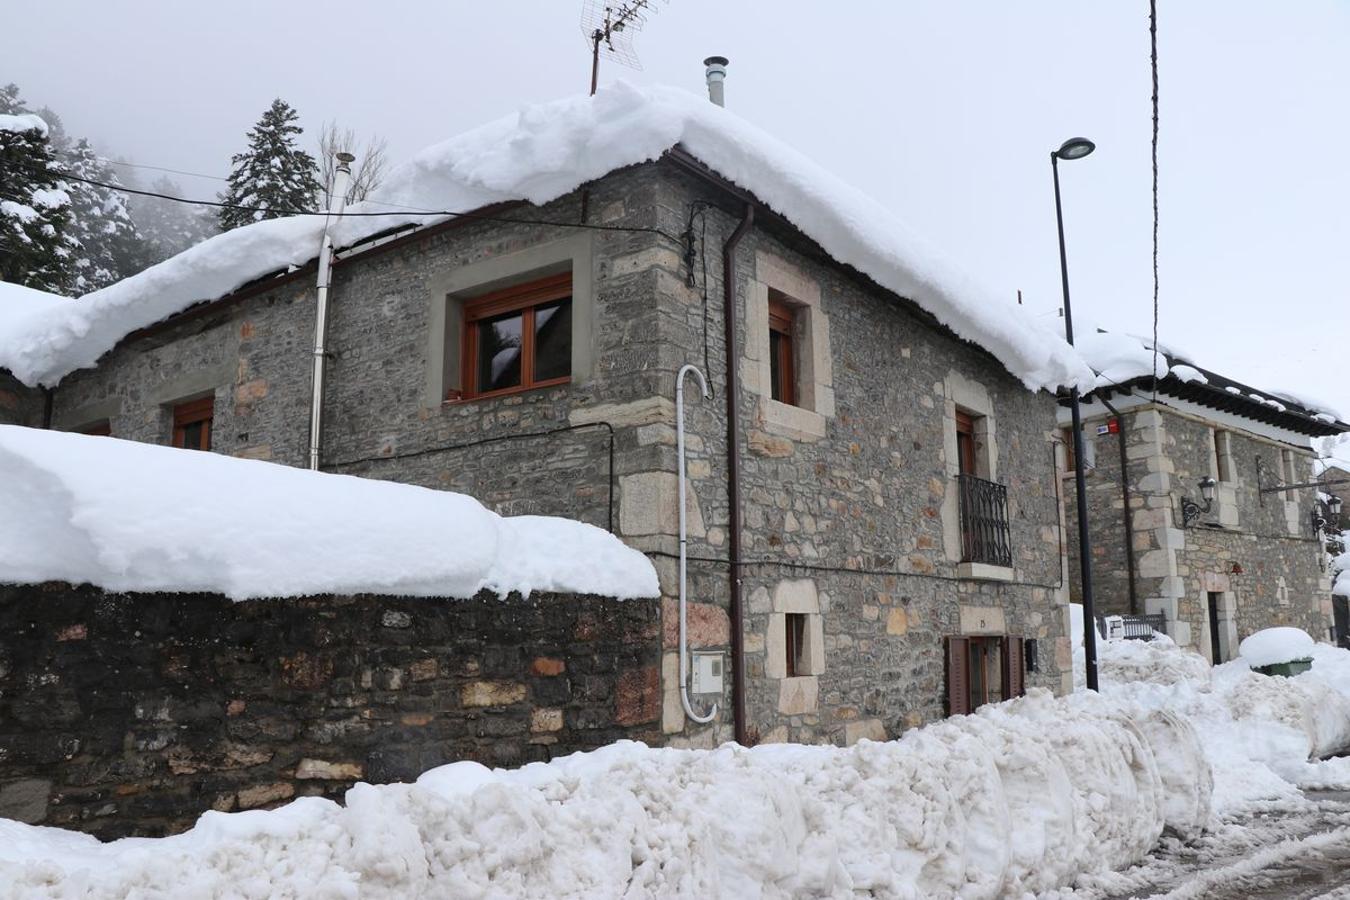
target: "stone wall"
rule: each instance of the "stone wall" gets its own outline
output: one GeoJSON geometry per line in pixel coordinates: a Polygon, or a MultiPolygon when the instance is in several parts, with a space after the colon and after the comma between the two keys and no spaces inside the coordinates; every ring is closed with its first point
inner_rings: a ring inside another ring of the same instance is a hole
{"type": "MultiPolygon", "coordinates": [[[[1063,690],[1068,683],[1052,397],[1028,392],[1000,364],[782,227],[758,225],[741,245],[736,303],[742,334],[742,466],[746,557],[756,562],[743,572],[752,739],[847,740],[887,735],[943,714],[943,636],[979,629],[1039,639],[1041,668],[1028,682],[1063,690]],[[1015,560],[1006,572],[971,571],[960,566],[953,413],[956,406],[980,406],[997,429],[981,436],[994,479],[1009,487],[1015,560]],[[805,409],[765,401],[765,306],[770,289],[786,290],[802,307],[810,344],[799,359],[805,409]],[[797,611],[812,617],[810,635],[822,671],[790,680],[779,673],[783,615],[797,611]]],[[[721,697],[694,698],[701,709],[721,703],[713,725],[697,727],[682,714],[677,675],[675,373],[687,362],[705,369],[716,398],[706,401],[688,384],[691,647],[729,652],[728,502],[720,247],[735,225],[728,197],[667,163],[623,169],[522,217],[577,223],[584,204],[591,223],[661,231],[600,231],[476,221],[424,232],[340,262],[332,295],[324,469],[468,492],[499,512],[559,514],[606,526],[652,557],[661,580],[663,725],[669,742],[713,745],[732,737],[729,677],[721,697]],[[571,384],[502,398],[444,402],[434,386],[445,370],[446,297],[570,259],[577,299],[588,311],[591,327],[575,341],[571,384]],[[698,239],[691,267],[679,241],[693,221],[698,239]]],[[[305,460],[313,306],[312,276],[303,274],[224,308],[125,343],[92,369],[69,376],[56,395],[58,428],[108,418],[115,436],[167,443],[172,402],[213,393],[217,451],[298,465],[305,460]]]]}
{"type": "Polygon", "coordinates": [[[300,796],[339,797],[355,781],[408,781],[428,768],[465,758],[491,766],[515,766],[628,738],[648,740],[661,736],[657,602],[541,594],[461,600],[331,597],[234,603],[215,595],[109,594],[85,586],[0,586],[0,817],[84,830],[105,838],[172,833],[187,828],[201,811],[263,808],[300,796]]]}
{"type": "MultiPolygon", "coordinates": [[[[743,492],[747,677],[751,739],[851,743],[861,737],[884,738],[945,714],[944,636],[1004,632],[1038,640],[1040,668],[1027,683],[1065,691],[1069,674],[1054,445],[1056,404],[1050,394],[1029,392],[993,358],[926,319],[895,297],[779,229],[757,224],[738,248],[743,492]],[[1014,565],[1006,571],[971,572],[960,565],[953,409],[985,407],[996,431],[982,437],[996,469],[990,475],[1009,489],[1014,565]],[[799,406],[790,407],[767,398],[767,295],[772,288],[799,304],[798,323],[805,334],[797,353],[799,406]],[[783,623],[788,613],[807,614],[812,673],[789,678],[783,671],[783,623]]],[[[687,391],[691,492],[690,575],[694,644],[726,646],[727,504],[725,461],[725,347],[720,326],[721,245],[738,220],[715,208],[708,215],[705,250],[711,308],[704,308],[701,274],[693,287],[672,277],[662,282],[663,336],[673,352],[663,358],[664,394],[673,395],[675,372],[685,361],[705,365],[717,400],[706,401],[687,391]]],[[[667,187],[673,198],[715,199],[690,178],[672,176],[667,187]]],[[[677,703],[670,703],[664,720],[668,731],[679,731],[686,723],[677,703]]],[[[706,743],[723,738],[726,732],[711,730],[697,736],[706,743]]],[[[672,529],[657,547],[675,552],[672,529]]],[[[666,671],[678,662],[667,643],[666,671]]],[[[667,471],[675,469],[672,449],[662,461],[667,471]]]]}
{"type": "MultiPolygon", "coordinates": [[[[1259,495],[1255,461],[1263,460],[1265,485],[1311,480],[1312,450],[1233,427],[1225,427],[1165,406],[1125,410],[1121,420],[1126,437],[1133,518],[1132,544],[1137,575],[1140,612],[1165,612],[1173,638],[1212,658],[1214,634],[1218,639],[1220,659],[1232,658],[1241,639],[1259,629],[1292,624],[1323,640],[1330,625],[1330,594],[1320,542],[1311,534],[1312,489],[1259,495]],[[1220,475],[1214,507],[1192,528],[1182,528],[1181,498],[1200,501],[1199,480],[1220,475]],[[1226,432],[1225,465],[1220,469],[1214,429],[1226,432]],[[1282,473],[1284,452],[1291,454],[1292,471],[1282,473]],[[1216,594],[1213,617],[1208,601],[1216,594]]],[[[1088,475],[1089,519],[1093,547],[1095,599],[1099,613],[1129,612],[1124,577],[1126,563],[1117,450],[1113,435],[1097,437],[1096,469],[1088,475]]],[[[1080,597],[1075,545],[1072,570],[1074,599],[1080,597]]],[[[1090,415],[1085,420],[1090,435],[1104,418],[1090,415]]],[[[1076,523],[1071,482],[1068,493],[1071,523],[1076,523]]]]}
{"type": "Polygon", "coordinates": [[[7,370],[0,370],[0,424],[42,427],[45,400],[43,392],[26,386],[13,377],[7,370]]]}

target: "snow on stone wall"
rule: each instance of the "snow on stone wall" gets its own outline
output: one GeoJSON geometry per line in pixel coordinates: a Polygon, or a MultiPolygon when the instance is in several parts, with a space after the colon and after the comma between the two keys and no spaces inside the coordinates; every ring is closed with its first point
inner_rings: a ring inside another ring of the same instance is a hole
{"type": "Polygon", "coordinates": [[[234,599],[364,593],[401,596],[472,597],[485,588],[501,595],[535,590],[626,598],[659,596],[657,575],[649,559],[600,528],[561,518],[534,516],[500,517],[466,495],[358,477],[313,472],[269,463],[114,439],[0,425],[0,582],[23,584],[58,581],[99,586],[113,591],[189,591],[219,593],[234,599]]]}

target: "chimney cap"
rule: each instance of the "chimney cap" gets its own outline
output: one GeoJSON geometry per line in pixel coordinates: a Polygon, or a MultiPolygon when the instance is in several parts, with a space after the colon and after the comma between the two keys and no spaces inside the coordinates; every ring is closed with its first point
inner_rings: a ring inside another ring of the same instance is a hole
{"type": "Polygon", "coordinates": [[[729,64],[729,60],[725,57],[721,56],[710,56],[703,61],[705,66],[725,66],[729,64]]]}
{"type": "Polygon", "coordinates": [[[341,163],[350,163],[354,161],[356,157],[353,154],[345,152],[339,152],[335,153],[336,159],[341,163]]]}

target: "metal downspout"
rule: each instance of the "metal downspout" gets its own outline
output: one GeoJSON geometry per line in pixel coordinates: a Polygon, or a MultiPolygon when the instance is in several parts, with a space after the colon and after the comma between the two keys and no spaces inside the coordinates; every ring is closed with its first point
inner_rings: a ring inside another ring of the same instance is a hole
{"type": "Polygon", "coordinates": [[[678,572],[679,661],[680,697],[683,709],[687,717],[696,723],[703,724],[713,721],[718,711],[718,704],[714,703],[710,711],[703,715],[696,713],[691,704],[688,693],[687,606],[687,546],[686,473],[683,384],[686,374],[692,373],[696,376],[704,399],[712,398],[705,376],[697,367],[687,364],[682,366],[677,375],[676,396],[679,555],[678,572]]]}
{"type": "Polygon", "coordinates": [[[1119,429],[1117,434],[1121,472],[1121,481],[1123,505],[1123,524],[1125,536],[1124,548],[1127,565],[1127,577],[1130,614],[1139,615],[1136,578],[1136,566],[1133,549],[1131,495],[1127,470],[1126,427],[1124,418],[1105,398],[1099,396],[1098,398],[1119,423],[1119,429]]]}
{"type": "Polygon", "coordinates": [[[744,628],[741,589],[742,544],[741,539],[741,490],[739,474],[739,426],[738,415],[739,381],[738,372],[739,350],[735,302],[736,276],[735,252],[741,240],[751,227],[754,219],[754,206],[747,202],[742,219],[723,246],[724,338],[726,365],[726,387],[729,523],[729,613],[731,633],[732,677],[732,700],[735,741],[747,745],[745,670],[743,639],[744,628]]]}
{"type": "Polygon", "coordinates": [[[333,215],[340,215],[345,205],[345,198],[350,176],[350,164],[355,157],[347,153],[336,153],[337,163],[332,191],[329,198],[328,215],[325,219],[320,251],[316,289],[316,316],[312,368],[312,388],[308,469],[318,470],[320,466],[322,415],[326,354],[326,337],[332,262],[332,241],[329,231],[333,215]]]}

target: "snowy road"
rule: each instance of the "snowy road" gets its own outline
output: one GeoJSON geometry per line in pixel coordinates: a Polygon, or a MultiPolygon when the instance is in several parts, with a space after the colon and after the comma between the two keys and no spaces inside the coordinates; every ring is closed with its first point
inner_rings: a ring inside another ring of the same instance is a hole
{"type": "Polygon", "coordinates": [[[1124,872],[1085,879],[1076,890],[1050,895],[1069,900],[1120,900],[1150,898],[1181,900],[1240,898],[1244,900],[1350,900],[1350,792],[1308,792],[1306,801],[1275,803],[1263,811],[1227,823],[1189,846],[1168,840],[1145,862],[1124,872]]]}

